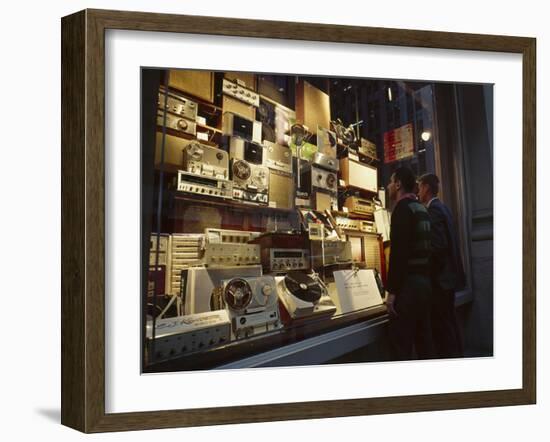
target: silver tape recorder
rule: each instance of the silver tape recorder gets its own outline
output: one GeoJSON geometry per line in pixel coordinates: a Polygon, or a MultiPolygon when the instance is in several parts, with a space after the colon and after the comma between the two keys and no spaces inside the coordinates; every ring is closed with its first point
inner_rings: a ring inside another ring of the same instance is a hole
{"type": "Polygon", "coordinates": [[[233,197],[239,199],[264,204],[268,204],[269,176],[269,169],[264,166],[253,164],[243,160],[233,159],[231,162],[231,174],[233,182],[233,197]]]}
{"type": "Polygon", "coordinates": [[[251,266],[211,268],[201,267],[190,267],[181,271],[181,279],[182,283],[181,290],[182,300],[186,314],[192,314],[206,312],[223,308],[222,303],[217,301],[220,294],[219,292],[223,286],[223,281],[228,280],[238,274],[241,278],[258,277],[262,276],[262,267],[259,265],[251,266]]]}
{"type": "Polygon", "coordinates": [[[278,305],[278,298],[275,280],[273,276],[263,276],[259,277],[238,277],[223,281],[222,293],[224,302],[231,321],[233,333],[236,339],[253,335],[260,333],[278,329],[282,327],[278,305]]]}
{"type": "Polygon", "coordinates": [[[268,141],[264,141],[264,145],[265,147],[263,157],[263,164],[271,169],[291,174],[293,170],[292,154],[292,150],[288,147],[276,143],[272,143],[268,141]]]}
{"type": "Polygon", "coordinates": [[[197,142],[192,142],[185,147],[183,151],[183,166],[186,171],[194,174],[226,180],[228,179],[229,158],[228,153],[220,149],[202,144],[197,142]]]}
{"type": "Polygon", "coordinates": [[[250,163],[243,160],[233,159],[231,165],[232,179],[235,187],[247,189],[252,189],[264,193],[268,193],[269,183],[269,172],[267,167],[250,163]]]}

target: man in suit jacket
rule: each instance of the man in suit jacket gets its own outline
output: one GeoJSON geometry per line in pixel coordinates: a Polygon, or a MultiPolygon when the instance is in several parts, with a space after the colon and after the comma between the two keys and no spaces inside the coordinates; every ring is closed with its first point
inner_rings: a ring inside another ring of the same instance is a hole
{"type": "Polygon", "coordinates": [[[432,330],[430,323],[430,299],[431,293],[430,270],[431,243],[430,228],[430,220],[427,210],[417,199],[413,192],[417,178],[408,167],[400,167],[392,174],[388,188],[388,194],[393,204],[390,235],[391,244],[388,277],[386,287],[389,293],[385,301],[390,315],[389,326],[390,353],[393,360],[411,360],[414,354],[420,359],[433,358],[432,330]]]}
{"type": "Polygon", "coordinates": [[[431,223],[431,232],[432,254],[430,261],[430,268],[432,287],[432,311],[431,320],[435,349],[437,357],[442,358],[463,357],[463,344],[455,313],[455,290],[462,284],[463,278],[462,268],[458,246],[458,242],[451,211],[437,196],[439,191],[439,178],[433,174],[425,174],[418,179],[418,195],[421,203],[427,208],[431,223]]]}

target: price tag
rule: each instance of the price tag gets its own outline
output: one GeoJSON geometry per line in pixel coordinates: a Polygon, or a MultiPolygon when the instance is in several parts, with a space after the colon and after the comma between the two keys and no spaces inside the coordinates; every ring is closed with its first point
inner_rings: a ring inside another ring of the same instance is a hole
{"type": "Polygon", "coordinates": [[[196,118],[196,122],[201,125],[206,125],[206,121],[205,117],[202,117],[197,115],[196,118]]]}
{"type": "Polygon", "coordinates": [[[209,138],[208,133],[202,132],[197,132],[197,139],[205,141],[208,141],[209,138]]]}

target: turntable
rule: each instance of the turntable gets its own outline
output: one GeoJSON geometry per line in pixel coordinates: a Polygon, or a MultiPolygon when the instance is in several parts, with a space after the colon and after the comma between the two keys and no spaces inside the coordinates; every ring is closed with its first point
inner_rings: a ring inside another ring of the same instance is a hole
{"type": "Polygon", "coordinates": [[[277,292],[282,303],[292,320],[306,317],[319,316],[332,316],[337,309],[331,301],[324,283],[318,278],[316,274],[310,275],[300,271],[290,271],[284,276],[274,278],[277,283],[277,292]]]}

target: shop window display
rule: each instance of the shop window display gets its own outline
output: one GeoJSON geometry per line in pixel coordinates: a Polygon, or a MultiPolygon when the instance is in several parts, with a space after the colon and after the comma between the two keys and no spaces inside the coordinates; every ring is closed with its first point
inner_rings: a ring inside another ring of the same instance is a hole
{"type": "Polygon", "coordinates": [[[143,298],[143,368],[144,372],[205,369],[318,336],[386,314],[384,302],[389,240],[390,207],[384,189],[394,169],[405,163],[418,175],[435,169],[433,86],[423,83],[228,72],[150,69],[144,77],[142,95],[142,175],[143,298]]]}

